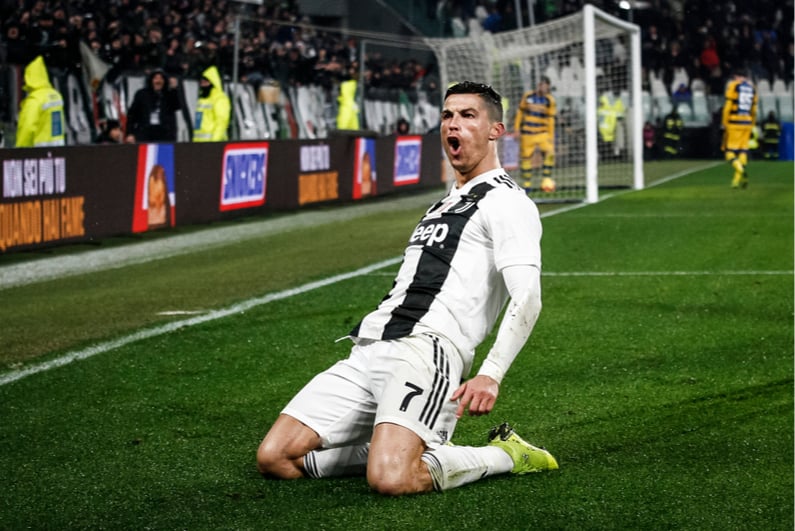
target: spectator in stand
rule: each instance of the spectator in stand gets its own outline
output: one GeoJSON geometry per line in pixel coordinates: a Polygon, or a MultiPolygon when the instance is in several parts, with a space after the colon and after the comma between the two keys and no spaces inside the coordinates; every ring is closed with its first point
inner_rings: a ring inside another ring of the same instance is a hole
{"type": "Polygon", "coordinates": [[[6,51],[6,61],[11,64],[27,64],[32,58],[30,55],[30,47],[25,38],[22,34],[18,22],[12,20],[6,27],[6,37],[5,41],[6,51]]]}
{"type": "Polygon", "coordinates": [[[777,32],[769,28],[756,32],[755,41],[760,51],[760,58],[763,68],[768,74],[768,79],[772,81],[780,76],[780,69],[778,53],[776,48],[778,39],[777,32]]]}
{"type": "Polygon", "coordinates": [[[396,135],[406,135],[410,134],[410,123],[404,118],[402,117],[398,119],[396,126],[396,135]]]}
{"type": "Polygon", "coordinates": [[[128,112],[127,131],[127,142],[177,142],[177,125],[176,114],[181,108],[176,78],[167,78],[163,70],[157,69],[148,76],[146,86],[137,91],[128,112]]]}
{"type": "Polygon", "coordinates": [[[48,64],[52,68],[67,71],[76,72],[80,72],[81,57],[79,47],[80,37],[78,33],[70,28],[65,22],[57,22],[54,29],[53,44],[49,49],[44,51],[48,64]]]}
{"type": "Polygon", "coordinates": [[[685,105],[689,107],[692,115],[693,109],[692,93],[688,86],[681,82],[672,95],[672,102],[675,107],[681,107],[685,105]]]}
{"type": "Polygon", "coordinates": [[[31,13],[31,21],[29,33],[27,39],[30,44],[35,48],[34,52],[42,55],[47,53],[55,44],[55,22],[52,14],[48,11],[42,11],[39,15],[34,17],[33,13],[31,13]]]}
{"type": "Polygon", "coordinates": [[[701,68],[700,72],[702,77],[708,77],[713,69],[719,68],[721,63],[717,48],[717,42],[714,36],[709,35],[703,40],[702,49],[699,55],[699,63],[701,68]]]}
{"type": "Polygon", "coordinates": [[[678,40],[671,41],[668,53],[664,56],[663,63],[663,72],[662,79],[668,91],[670,90],[676,71],[682,69],[688,71],[689,65],[688,60],[682,51],[682,43],[678,40]]]}
{"type": "Polygon", "coordinates": [[[163,69],[167,75],[180,77],[185,75],[188,70],[188,61],[183,51],[179,38],[173,37],[168,40],[168,43],[164,58],[163,69]]]}
{"type": "Polygon", "coordinates": [[[164,67],[166,56],[166,48],[163,42],[162,30],[158,27],[150,27],[147,31],[145,42],[141,46],[141,54],[140,67],[145,70],[159,69],[164,67]]]}
{"type": "MultiPolygon", "coordinates": [[[[214,64],[230,75],[234,66],[231,60],[232,42],[228,29],[230,2],[209,2],[205,0],[176,0],[160,3],[138,0],[103,2],[92,0],[56,1],[32,0],[28,2],[0,2],[0,24],[3,28],[7,63],[24,66],[39,53],[44,53],[50,67],[73,68],[79,59],[75,53],[78,38],[86,42],[112,67],[106,79],[111,82],[124,73],[138,74],[146,65],[164,67],[167,74],[198,79],[207,65],[214,64]],[[165,46],[163,63],[148,56],[149,38],[158,27],[165,46]]],[[[767,76],[772,82],[777,74],[786,82],[793,81],[793,14],[790,0],[783,3],[771,0],[733,2],[733,8],[714,13],[714,3],[707,0],[688,0],[684,2],[651,2],[650,8],[633,10],[634,21],[642,27],[642,62],[645,78],[650,70],[663,78],[663,63],[671,54],[668,42],[681,41],[679,54],[691,70],[691,76],[705,80],[710,94],[722,94],[726,76],[732,66],[743,65],[751,69],[756,77],[767,76]],[[707,67],[701,62],[703,42],[707,36],[712,36],[714,65],[707,67]]],[[[340,63],[331,76],[326,68],[311,69],[309,83],[321,85],[331,93],[342,75],[360,59],[357,43],[331,33],[313,32],[295,23],[308,21],[297,10],[295,1],[266,0],[261,6],[233,4],[244,13],[258,19],[258,24],[242,24],[239,75],[256,85],[261,77],[283,78],[277,71],[278,62],[285,59],[283,85],[290,84],[290,71],[303,72],[292,79],[306,79],[305,72],[286,61],[287,51],[269,47],[277,42],[282,48],[304,42],[305,53],[299,53],[299,58],[314,60],[310,51],[316,50],[319,65],[322,47],[326,49],[327,60],[340,63]],[[250,44],[253,52],[244,51],[250,44]]],[[[480,23],[489,15],[485,6],[492,6],[492,16],[502,18],[501,31],[509,30],[516,21],[513,2],[486,0],[447,0],[441,3],[480,23]]],[[[364,82],[369,79],[385,88],[407,85],[380,61],[369,59],[362,88],[372,88],[364,82]]],[[[559,0],[538,4],[535,22],[541,22],[552,3],[561,17],[582,9],[583,1],[559,0]]],[[[596,2],[601,8],[615,15],[620,13],[613,3],[596,2]]],[[[437,5],[437,0],[429,0],[428,9],[434,15],[437,5]]]]}
{"type": "Polygon", "coordinates": [[[124,140],[124,135],[122,131],[121,126],[118,120],[109,119],[101,122],[100,127],[101,131],[97,138],[96,143],[99,144],[121,144],[124,140]]]}
{"type": "Polygon", "coordinates": [[[502,16],[496,6],[489,6],[489,13],[487,17],[483,22],[483,29],[488,32],[495,33],[502,31],[502,16]]]}
{"type": "Polygon", "coordinates": [[[707,81],[711,94],[718,94],[722,92],[723,84],[721,65],[721,61],[718,53],[716,40],[713,36],[708,36],[704,43],[699,57],[699,61],[701,66],[700,72],[702,79],[708,80],[707,81]]]}
{"type": "Polygon", "coordinates": [[[662,51],[665,47],[665,40],[659,33],[657,26],[652,23],[643,33],[643,40],[641,50],[642,63],[644,67],[650,71],[656,72],[662,65],[662,51]]]}
{"type": "Polygon", "coordinates": [[[125,33],[115,33],[111,38],[110,44],[105,46],[104,52],[99,56],[112,67],[106,75],[107,79],[112,82],[124,73],[133,72],[137,71],[137,63],[135,53],[132,47],[130,34],[125,33]]]}

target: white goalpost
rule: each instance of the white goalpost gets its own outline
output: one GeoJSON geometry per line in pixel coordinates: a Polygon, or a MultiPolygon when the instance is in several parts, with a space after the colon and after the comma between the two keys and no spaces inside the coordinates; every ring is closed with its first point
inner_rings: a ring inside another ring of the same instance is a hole
{"type": "MultiPolygon", "coordinates": [[[[612,16],[589,4],[579,12],[559,19],[517,30],[492,34],[487,32],[462,38],[424,40],[437,56],[442,87],[463,80],[488,83],[504,97],[505,121],[509,133],[501,140],[500,153],[502,164],[517,179],[519,174],[519,135],[514,129],[514,119],[523,94],[536,88],[542,77],[548,78],[556,105],[554,144],[555,155],[551,173],[555,185],[554,190],[541,190],[541,172],[534,177],[529,193],[537,201],[598,201],[600,190],[615,188],[643,189],[643,103],[641,83],[640,27],[612,16]]],[[[541,165],[537,154],[532,164],[541,165]]]]}

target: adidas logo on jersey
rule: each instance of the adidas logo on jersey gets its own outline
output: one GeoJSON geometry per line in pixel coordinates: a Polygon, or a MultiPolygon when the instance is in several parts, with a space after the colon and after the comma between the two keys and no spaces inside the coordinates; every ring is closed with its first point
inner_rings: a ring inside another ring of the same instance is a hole
{"type": "Polygon", "coordinates": [[[430,224],[425,225],[421,223],[415,230],[409,240],[410,244],[422,243],[431,246],[435,244],[443,242],[447,236],[449,231],[449,227],[446,223],[430,224]]]}

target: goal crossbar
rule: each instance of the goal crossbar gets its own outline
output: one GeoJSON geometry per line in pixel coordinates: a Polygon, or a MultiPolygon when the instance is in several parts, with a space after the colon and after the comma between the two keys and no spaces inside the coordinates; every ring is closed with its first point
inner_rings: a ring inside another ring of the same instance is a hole
{"type": "MultiPolygon", "coordinates": [[[[617,18],[591,5],[587,5],[577,13],[530,27],[493,34],[486,32],[468,37],[447,39],[431,38],[424,40],[437,56],[442,86],[466,79],[490,84],[505,97],[506,125],[510,128],[522,94],[534,88],[542,76],[554,75],[553,94],[557,100],[559,113],[555,136],[557,192],[550,194],[537,193],[536,199],[597,201],[600,187],[614,186],[643,188],[643,120],[640,51],[640,30],[638,26],[617,18]],[[617,105],[618,123],[611,153],[600,138],[600,103],[605,97],[617,105]],[[609,49],[625,50],[623,63],[611,55],[609,49]],[[625,103],[620,106],[616,102],[620,97],[625,103]]],[[[515,135],[502,141],[509,164],[505,168],[515,167],[515,146],[509,151],[510,144],[518,141],[515,135]]]]}

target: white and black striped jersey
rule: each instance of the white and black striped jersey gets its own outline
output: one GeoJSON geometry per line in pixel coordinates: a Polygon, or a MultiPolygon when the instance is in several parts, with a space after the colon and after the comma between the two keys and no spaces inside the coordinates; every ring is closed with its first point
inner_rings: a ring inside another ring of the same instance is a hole
{"type": "Polygon", "coordinates": [[[541,267],[540,239],[543,232],[537,207],[502,169],[495,169],[478,176],[459,189],[453,188],[447,196],[429,208],[411,235],[398,273],[392,288],[375,310],[364,317],[350,334],[355,337],[373,339],[393,339],[428,331],[445,336],[454,343],[462,354],[466,375],[471,368],[475,348],[490,332],[509,295],[500,272],[506,267],[520,264],[541,267]]]}

